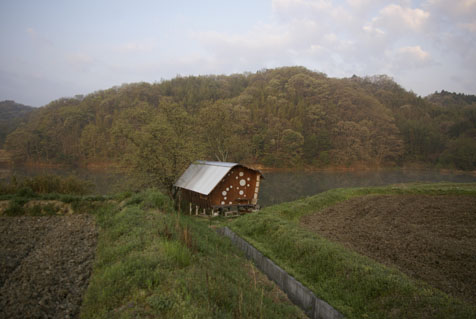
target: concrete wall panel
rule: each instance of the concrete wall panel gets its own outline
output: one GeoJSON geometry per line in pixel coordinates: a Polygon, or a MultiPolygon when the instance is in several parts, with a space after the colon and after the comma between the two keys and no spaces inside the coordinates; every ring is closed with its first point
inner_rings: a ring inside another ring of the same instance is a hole
{"type": "Polygon", "coordinates": [[[242,250],[249,259],[253,260],[257,267],[259,269],[268,276],[268,278],[276,283],[280,289],[286,293],[290,300],[302,309],[310,318],[317,319],[340,319],[345,317],[326,302],[316,297],[313,292],[286,272],[280,267],[247,242],[232,231],[228,227],[224,227],[217,230],[218,233],[230,238],[233,243],[242,250]]]}

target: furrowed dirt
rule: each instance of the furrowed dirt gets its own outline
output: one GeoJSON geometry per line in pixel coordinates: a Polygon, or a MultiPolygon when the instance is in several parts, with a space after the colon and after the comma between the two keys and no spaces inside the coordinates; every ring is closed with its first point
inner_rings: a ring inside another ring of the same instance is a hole
{"type": "Polygon", "coordinates": [[[73,215],[69,216],[54,216],[34,217],[30,216],[14,217],[0,217],[0,318],[78,318],[82,297],[87,285],[92,269],[97,238],[97,234],[93,218],[87,215],[73,215]]]}
{"type": "Polygon", "coordinates": [[[411,277],[421,280],[451,295],[476,305],[476,196],[388,195],[371,195],[348,200],[317,213],[302,218],[301,225],[333,241],[337,241],[362,254],[370,257],[384,264],[396,267],[411,277]]]}

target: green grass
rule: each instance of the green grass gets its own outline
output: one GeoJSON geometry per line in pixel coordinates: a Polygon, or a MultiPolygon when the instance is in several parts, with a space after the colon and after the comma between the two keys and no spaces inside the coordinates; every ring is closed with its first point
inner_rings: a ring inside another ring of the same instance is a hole
{"type": "Polygon", "coordinates": [[[85,181],[73,176],[68,176],[66,177],[54,175],[40,175],[33,177],[26,177],[18,180],[15,175],[8,183],[0,182],[0,194],[8,194],[23,193],[23,196],[27,195],[31,195],[34,193],[43,194],[54,193],[69,194],[84,195],[90,193],[93,186],[92,182],[85,181]]]}
{"type": "Polygon", "coordinates": [[[476,184],[436,183],[438,184],[407,184],[379,187],[337,189],[292,202],[277,205],[264,209],[260,213],[246,215],[230,223],[231,228],[307,286],[319,297],[325,300],[349,318],[476,318],[476,307],[451,297],[421,282],[413,280],[397,270],[382,265],[304,229],[299,226],[299,220],[302,216],[314,213],[342,201],[355,197],[370,194],[393,194],[476,195],[476,184]]]}
{"type": "Polygon", "coordinates": [[[86,195],[92,187],[92,183],[81,180],[73,176],[64,177],[53,175],[40,175],[33,177],[19,180],[14,176],[8,183],[0,182],[0,201],[9,201],[9,204],[4,214],[8,216],[33,215],[35,216],[48,215],[54,215],[58,213],[54,205],[39,205],[27,208],[25,205],[28,201],[33,200],[41,201],[52,200],[63,202],[69,204],[75,213],[87,213],[98,207],[103,201],[110,200],[120,200],[119,194],[117,197],[96,195],[86,195]]]}
{"type": "Polygon", "coordinates": [[[261,213],[266,212],[274,215],[277,214],[284,219],[298,221],[302,216],[313,213],[342,201],[355,197],[373,194],[387,194],[391,195],[406,194],[450,195],[476,195],[476,183],[409,183],[407,184],[397,184],[389,186],[375,187],[347,188],[341,188],[330,190],[324,193],[290,202],[284,203],[265,208],[261,213]]]}
{"type": "Polygon", "coordinates": [[[249,272],[251,265],[231,243],[228,239],[220,237],[204,223],[200,223],[192,218],[172,213],[172,204],[165,196],[154,190],[150,190],[139,194],[121,197],[121,205],[105,204],[95,212],[96,221],[100,229],[95,264],[88,288],[84,296],[80,317],[85,318],[291,318],[302,317],[302,313],[294,306],[276,297],[270,284],[255,279],[249,272]]]}
{"type": "Polygon", "coordinates": [[[57,201],[70,204],[74,213],[89,213],[101,206],[103,202],[110,200],[111,201],[117,201],[116,197],[110,196],[91,195],[85,196],[53,193],[47,194],[25,193],[21,191],[13,194],[6,194],[0,195],[0,201],[9,201],[8,206],[3,214],[7,216],[12,216],[31,215],[35,216],[50,215],[55,215],[59,213],[53,204],[37,205],[31,207],[27,207],[27,203],[31,200],[40,201],[57,201]]]}

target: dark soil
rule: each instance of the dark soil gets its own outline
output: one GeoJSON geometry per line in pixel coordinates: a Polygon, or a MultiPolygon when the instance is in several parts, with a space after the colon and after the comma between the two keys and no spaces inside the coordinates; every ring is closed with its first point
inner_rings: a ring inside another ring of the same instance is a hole
{"type": "Polygon", "coordinates": [[[16,217],[0,217],[0,318],[78,318],[82,297],[87,285],[91,272],[97,238],[97,234],[93,218],[88,215],[73,215],[69,216],[57,216],[35,217],[28,216],[16,217]]]}
{"type": "Polygon", "coordinates": [[[370,195],[349,200],[312,215],[306,216],[300,221],[303,226],[331,240],[339,242],[352,249],[384,264],[396,267],[411,277],[421,280],[451,295],[476,305],[476,196],[389,195],[370,195]]]}

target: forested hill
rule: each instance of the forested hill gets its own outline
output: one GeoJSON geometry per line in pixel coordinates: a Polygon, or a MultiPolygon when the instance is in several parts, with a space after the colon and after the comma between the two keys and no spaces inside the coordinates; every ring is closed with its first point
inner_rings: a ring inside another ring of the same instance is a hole
{"type": "Polygon", "coordinates": [[[17,128],[21,121],[26,119],[28,115],[34,108],[26,105],[20,104],[10,100],[0,101],[0,149],[2,148],[5,139],[7,135],[17,128]]]}
{"type": "Polygon", "coordinates": [[[470,95],[459,93],[453,93],[446,91],[442,90],[440,93],[436,92],[430,95],[425,98],[426,100],[440,105],[446,107],[461,108],[463,107],[470,108],[475,105],[476,101],[476,95],[470,95]]]}
{"type": "Polygon", "coordinates": [[[337,79],[299,67],[285,67],[257,72],[224,76],[178,77],[172,80],[152,84],[144,83],[129,84],[73,98],[56,100],[34,112],[27,123],[19,127],[7,137],[6,146],[12,153],[16,162],[24,161],[81,164],[92,162],[126,162],[130,165],[139,165],[146,171],[155,169],[144,164],[151,158],[165,170],[173,170],[192,159],[199,158],[260,164],[270,167],[316,167],[362,165],[398,165],[414,162],[468,169],[476,169],[476,97],[442,92],[423,98],[405,90],[387,76],[356,77],[337,79]]]}

